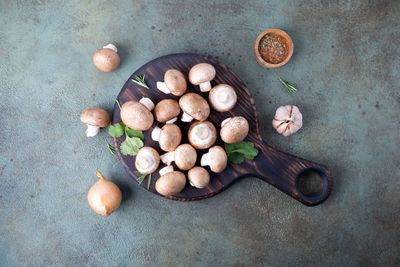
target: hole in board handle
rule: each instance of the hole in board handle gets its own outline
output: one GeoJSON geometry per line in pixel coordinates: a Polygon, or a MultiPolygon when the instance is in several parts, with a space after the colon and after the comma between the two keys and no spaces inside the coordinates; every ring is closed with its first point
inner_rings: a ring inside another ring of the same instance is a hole
{"type": "Polygon", "coordinates": [[[324,174],[320,171],[316,169],[307,169],[301,172],[297,177],[297,188],[304,196],[309,197],[314,197],[318,196],[324,192],[325,191],[324,189],[328,186],[326,178],[324,174]]]}

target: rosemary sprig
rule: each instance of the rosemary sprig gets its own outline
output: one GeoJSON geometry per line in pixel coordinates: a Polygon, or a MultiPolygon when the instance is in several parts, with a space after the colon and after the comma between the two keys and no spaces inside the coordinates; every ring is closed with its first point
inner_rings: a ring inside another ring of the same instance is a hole
{"type": "Polygon", "coordinates": [[[280,76],[279,78],[280,82],[286,87],[289,94],[291,94],[297,92],[297,88],[292,84],[287,81],[283,80],[280,76]]]}
{"type": "Polygon", "coordinates": [[[139,75],[135,76],[135,79],[132,79],[133,82],[147,89],[150,89],[147,84],[145,80],[145,75],[139,75]]]}
{"type": "Polygon", "coordinates": [[[120,109],[121,109],[121,105],[118,99],[115,100],[115,101],[120,109]]]}
{"type": "Polygon", "coordinates": [[[115,152],[115,148],[111,145],[107,143],[107,147],[109,152],[110,152],[111,155],[116,156],[115,152]]]}
{"type": "Polygon", "coordinates": [[[150,188],[152,175],[150,173],[148,177],[147,190],[151,189],[150,188]]]}
{"type": "MultiPolygon", "coordinates": [[[[141,174],[140,172],[136,171],[135,172],[135,173],[138,177],[137,182],[138,180],[139,185],[141,185],[141,184],[145,179],[147,175],[145,174],[141,174]]],[[[148,176],[147,190],[151,189],[150,188],[152,175],[150,173],[148,176]]]]}

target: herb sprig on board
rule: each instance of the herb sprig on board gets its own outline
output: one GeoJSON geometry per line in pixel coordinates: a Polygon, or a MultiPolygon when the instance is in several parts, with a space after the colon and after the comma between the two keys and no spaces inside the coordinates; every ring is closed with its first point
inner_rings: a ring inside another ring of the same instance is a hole
{"type": "Polygon", "coordinates": [[[133,82],[147,89],[150,89],[147,84],[145,80],[145,75],[137,75],[136,74],[135,79],[131,79],[133,82]]]}
{"type": "MultiPolygon", "coordinates": [[[[139,185],[144,181],[147,175],[145,174],[141,174],[140,172],[136,171],[135,172],[135,173],[138,177],[137,182],[138,180],[139,185]]],[[[147,190],[151,189],[150,188],[152,175],[150,174],[148,175],[147,190]]]]}
{"type": "Polygon", "coordinates": [[[241,141],[241,142],[230,144],[225,143],[225,150],[229,161],[235,164],[239,164],[243,162],[245,158],[246,159],[253,160],[258,154],[258,150],[255,148],[254,143],[247,141],[241,141]]]}
{"type": "Polygon", "coordinates": [[[121,153],[126,156],[126,155],[135,156],[139,150],[141,148],[144,146],[143,139],[144,141],[144,136],[142,131],[133,130],[128,127],[122,122],[109,126],[108,133],[113,137],[114,137],[118,138],[125,134],[125,140],[121,143],[120,148],[121,153]]]}

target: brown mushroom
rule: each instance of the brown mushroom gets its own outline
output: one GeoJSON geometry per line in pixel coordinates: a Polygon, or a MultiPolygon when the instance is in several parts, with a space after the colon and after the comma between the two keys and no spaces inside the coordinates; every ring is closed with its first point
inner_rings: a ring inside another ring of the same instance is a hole
{"type": "Polygon", "coordinates": [[[136,101],[128,101],[122,105],[120,112],[121,119],[125,125],[134,130],[143,131],[148,130],[152,125],[154,120],[153,115],[146,106],[136,101]]]}
{"type": "Polygon", "coordinates": [[[174,160],[176,165],[180,170],[188,170],[192,168],[195,164],[196,163],[197,155],[196,150],[189,144],[180,144],[174,151],[170,152],[168,152],[160,156],[161,160],[164,164],[170,165],[174,160]]]}
{"type": "Polygon", "coordinates": [[[180,112],[180,108],[178,103],[176,100],[172,99],[165,99],[163,100],[162,100],[158,103],[157,104],[154,109],[154,114],[155,118],[158,122],[165,123],[172,123],[176,121],[178,116],[180,112]]]}
{"type": "Polygon", "coordinates": [[[249,126],[248,122],[244,117],[240,116],[235,116],[237,117],[233,117],[225,119],[221,124],[220,136],[223,141],[230,144],[239,142],[245,139],[249,131],[249,126]]]}
{"type": "Polygon", "coordinates": [[[214,146],[210,148],[208,153],[204,154],[201,159],[201,166],[210,166],[211,171],[218,173],[222,172],[226,167],[227,165],[227,156],[225,151],[222,147],[218,146],[214,146]]]}
{"type": "Polygon", "coordinates": [[[140,149],[137,154],[135,160],[135,166],[138,172],[142,174],[150,174],[152,173],[158,168],[160,160],[159,154],[154,148],[145,146],[140,149]]]}
{"type": "Polygon", "coordinates": [[[181,131],[179,127],[177,125],[173,124],[167,124],[162,127],[162,128],[157,127],[156,126],[152,132],[152,139],[159,142],[160,148],[164,151],[171,152],[169,151],[174,151],[179,144],[180,144],[182,137],[181,131]]]}
{"type": "MultiPolygon", "coordinates": [[[[178,171],[173,171],[173,167],[171,172],[169,169],[173,166],[168,166],[168,171],[164,174],[160,176],[156,182],[155,187],[156,191],[160,194],[167,197],[180,193],[184,188],[186,184],[186,178],[184,174],[182,172],[178,171]]],[[[161,169],[160,172],[161,174],[161,169]]]]}
{"type": "Polygon", "coordinates": [[[199,63],[201,64],[197,64],[190,69],[189,74],[189,78],[190,82],[194,85],[198,85],[200,86],[200,90],[201,92],[205,92],[210,91],[211,87],[211,85],[210,81],[214,79],[216,74],[215,68],[210,64],[206,63],[199,63]]]}
{"type": "Polygon", "coordinates": [[[89,108],[83,111],[80,117],[81,122],[87,125],[86,136],[89,137],[93,137],[97,135],[101,127],[106,127],[110,122],[110,117],[107,111],[101,108],[95,107],[97,108],[89,108]]]}
{"type": "Polygon", "coordinates": [[[174,69],[170,69],[165,72],[164,77],[164,82],[157,81],[157,88],[161,91],[167,94],[171,93],[172,94],[178,96],[179,96],[183,95],[186,91],[187,87],[187,83],[185,77],[181,71],[174,69]]]}
{"type": "Polygon", "coordinates": [[[207,187],[210,181],[210,176],[208,172],[205,168],[199,167],[198,166],[189,170],[188,174],[188,178],[190,183],[193,187],[199,188],[203,188],[207,187]]]}
{"type": "Polygon", "coordinates": [[[212,107],[216,110],[220,112],[225,112],[231,110],[235,105],[237,101],[237,96],[235,91],[230,85],[224,84],[220,84],[212,88],[209,94],[209,102],[212,107]]]}
{"type": "Polygon", "coordinates": [[[193,120],[194,119],[201,121],[203,121],[207,119],[210,113],[210,108],[207,102],[204,98],[197,94],[193,93],[188,93],[184,95],[179,99],[179,105],[184,113],[183,114],[181,120],[185,122],[189,122],[193,120]]]}
{"type": "Polygon", "coordinates": [[[114,70],[119,66],[120,62],[120,58],[117,52],[117,48],[112,44],[108,44],[108,45],[96,51],[93,55],[93,62],[96,67],[100,70],[104,72],[110,72],[114,70]]]}
{"type": "Polygon", "coordinates": [[[205,149],[210,147],[215,143],[217,136],[217,132],[215,127],[211,122],[207,121],[201,121],[203,122],[198,121],[200,122],[196,122],[191,125],[188,131],[188,138],[191,145],[197,149],[205,149]]]}

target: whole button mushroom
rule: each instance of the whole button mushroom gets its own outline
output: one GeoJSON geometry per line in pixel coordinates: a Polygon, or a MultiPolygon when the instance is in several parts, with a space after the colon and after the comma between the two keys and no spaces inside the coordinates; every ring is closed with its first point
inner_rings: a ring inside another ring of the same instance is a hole
{"type": "Polygon", "coordinates": [[[165,164],[169,165],[174,161],[177,167],[181,170],[188,170],[192,168],[195,164],[197,159],[197,154],[195,149],[189,144],[182,144],[177,147],[173,152],[168,152],[160,156],[162,162],[165,164]]]}
{"type": "Polygon", "coordinates": [[[214,79],[216,74],[216,70],[215,69],[211,64],[205,63],[199,63],[201,64],[197,64],[190,69],[189,74],[189,78],[190,82],[194,85],[199,85],[200,87],[200,91],[202,92],[206,92],[210,91],[211,87],[211,85],[210,81],[214,79]]]}
{"type": "Polygon", "coordinates": [[[165,99],[163,100],[162,100],[158,103],[157,104],[154,109],[154,114],[155,118],[158,122],[165,123],[172,123],[176,121],[178,116],[180,112],[180,108],[178,103],[176,100],[172,99],[165,99]]]}
{"type": "Polygon", "coordinates": [[[302,115],[298,107],[293,105],[285,105],[287,106],[282,106],[277,109],[276,112],[275,116],[272,122],[273,127],[277,130],[276,131],[284,136],[289,136],[297,132],[302,126],[302,115]]]}
{"type": "Polygon", "coordinates": [[[220,134],[222,140],[226,143],[232,144],[235,143],[239,142],[245,139],[248,134],[249,130],[249,126],[248,122],[244,117],[240,116],[238,116],[234,117],[228,118],[223,121],[222,120],[220,134]]]}
{"type": "Polygon", "coordinates": [[[147,107],[141,103],[136,101],[128,101],[122,105],[120,112],[121,119],[124,124],[130,128],[134,130],[143,131],[148,130],[152,126],[154,119],[153,115],[147,107]]]}
{"type": "Polygon", "coordinates": [[[194,119],[201,121],[203,121],[207,119],[210,113],[210,108],[207,102],[204,98],[197,94],[193,93],[188,93],[184,95],[179,99],[179,105],[183,112],[184,112],[181,119],[184,122],[189,122],[193,120],[194,119]]]}
{"type": "Polygon", "coordinates": [[[89,137],[93,137],[97,135],[101,127],[106,127],[110,122],[110,117],[107,111],[101,108],[95,107],[97,108],[89,108],[83,111],[80,117],[81,122],[87,125],[86,136],[89,137]]]}
{"type": "Polygon", "coordinates": [[[183,95],[186,91],[187,87],[187,83],[185,77],[179,70],[174,69],[170,69],[165,72],[164,78],[164,82],[157,81],[157,89],[158,89],[166,94],[170,93],[174,95],[179,96],[183,95]]]}
{"type": "Polygon", "coordinates": [[[173,124],[167,124],[162,127],[163,128],[155,127],[151,134],[152,138],[154,141],[158,141],[161,149],[168,152],[174,151],[181,142],[182,136],[180,128],[177,125],[173,124]]]}
{"type": "Polygon", "coordinates": [[[237,101],[237,96],[235,91],[230,85],[224,84],[220,84],[212,88],[209,94],[209,101],[211,106],[216,110],[220,112],[225,112],[231,110],[235,105],[237,101]]]}
{"type": "Polygon", "coordinates": [[[93,62],[96,67],[100,70],[104,72],[111,72],[117,68],[120,64],[120,58],[117,52],[118,51],[116,46],[112,44],[109,44],[96,51],[93,55],[93,62]]]}
{"type": "Polygon", "coordinates": [[[155,187],[156,191],[160,194],[167,197],[178,194],[179,193],[183,190],[186,184],[186,178],[184,174],[182,172],[173,170],[172,166],[168,166],[168,168],[166,167],[161,170],[165,171],[163,172],[162,173],[160,169],[160,176],[156,182],[155,187]]]}
{"type": "Polygon", "coordinates": [[[217,137],[217,133],[216,129],[212,123],[208,121],[204,121],[202,122],[196,122],[191,125],[188,132],[188,138],[191,145],[197,149],[205,149],[211,147],[215,142],[217,137]]]}
{"type": "Polygon", "coordinates": [[[150,174],[152,173],[158,168],[160,160],[159,154],[154,148],[150,147],[142,147],[138,152],[136,156],[135,162],[135,166],[138,172],[142,174],[150,174]]]}
{"type": "Polygon", "coordinates": [[[225,151],[222,147],[218,146],[214,146],[210,148],[208,153],[204,154],[201,158],[201,166],[210,166],[211,171],[218,173],[222,172],[225,169],[227,165],[227,156],[225,151]]]}
{"type": "Polygon", "coordinates": [[[208,186],[210,180],[210,176],[208,172],[205,168],[199,167],[198,166],[189,170],[188,174],[188,178],[190,183],[193,187],[200,188],[204,188],[208,186]]]}

